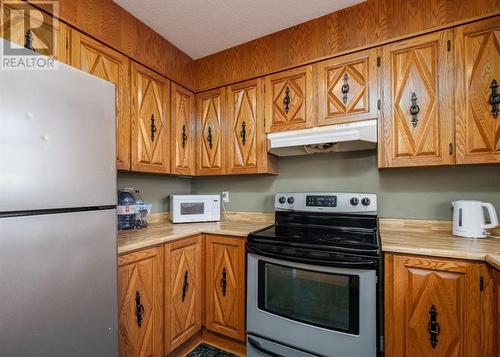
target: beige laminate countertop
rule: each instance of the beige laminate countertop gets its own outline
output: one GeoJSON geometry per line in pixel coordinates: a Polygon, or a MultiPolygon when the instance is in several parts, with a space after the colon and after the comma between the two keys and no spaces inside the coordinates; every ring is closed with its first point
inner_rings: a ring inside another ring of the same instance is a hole
{"type": "Polygon", "coordinates": [[[153,223],[147,228],[138,230],[124,231],[120,231],[118,235],[118,253],[119,255],[145,248],[173,241],[178,239],[203,233],[208,234],[227,235],[245,237],[252,232],[266,227],[274,223],[271,221],[260,221],[254,222],[248,221],[228,221],[200,223],[194,223],[174,224],[170,222],[153,223]]]}
{"type": "Polygon", "coordinates": [[[488,262],[496,268],[500,270],[500,239],[494,238],[472,239],[468,238],[456,237],[451,234],[451,222],[415,220],[387,219],[380,219],[380,232],[382,244],[382,250],[386,252],[412,254],[438,257],[453,258],[488,262]]]}

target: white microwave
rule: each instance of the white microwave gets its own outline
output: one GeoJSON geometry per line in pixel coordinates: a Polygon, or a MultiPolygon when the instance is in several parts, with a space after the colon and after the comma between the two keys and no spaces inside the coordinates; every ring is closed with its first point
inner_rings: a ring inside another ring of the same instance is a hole
{"type": "Polygon", "coordinates": [[[199,222],[220,221],[220,195],[170,195],[170,220],[174,223],[199,222]]]}

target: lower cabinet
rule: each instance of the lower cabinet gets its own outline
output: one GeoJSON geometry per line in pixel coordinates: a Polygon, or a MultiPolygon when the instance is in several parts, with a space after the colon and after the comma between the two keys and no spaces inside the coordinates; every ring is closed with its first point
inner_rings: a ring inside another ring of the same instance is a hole
{"type": "Polygon", "coordinates": [[[385,259],[386,274],[385,279],[385,355],[389,357],[409,356],[488,356],[491,351],[484,337],[492,333],[488,328],[488,324],[482,312],[490,305],[491,294],[485,294],[484,287],[491,281],[484,264],[463,261],[414,256],[388,255],[385,259]]]}
{"type": "Polygon", "coordinates": [[[242,238],[235,238],[224,236],[210,235],[206,235],[205,243],[206,247],[206,329],[243,341],[245,340],[245,242],[242,238]]]}
{"type": "Polygon", "coordinates": [[[152,248],[118,257],[118,299],[119,329],[119,353],[121,357],[160,357],[164,355],[163,342],[163,257],[163,250],[159,248],[152,248]]]}
{"type": "Polygon", "coordinates": [[[167,353],[178,347],[201,329],[202,289],[202,271],[201,266],[202,262],[201,247],[202,236],[198,236],[184,239],[165,245],[165,350],[167,353]]]}

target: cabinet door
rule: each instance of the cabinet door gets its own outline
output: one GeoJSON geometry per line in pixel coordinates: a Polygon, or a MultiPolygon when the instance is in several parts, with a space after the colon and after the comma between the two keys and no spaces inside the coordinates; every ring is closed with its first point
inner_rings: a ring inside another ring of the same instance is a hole
{"type": "Polygon", "coordinates": [[[241,238],[222,236],[206,235],[206,329],[243,341],[245,340],[245,240],[241,238]]]}
{"type": "Polygon", "coordinates": [[[116,94],[116,122],[117,168],[120,170],[130,170],[130,108],[129,99],[130,95],[129,62],[128,58],[106,46],[75,30],[72,30],[72,44],[71,65],[82,70],[115,84],[116,94]]]}
{"type": "Polygon", "coordinates": [[[313,120],[314,116],[313,91],[312,77],[312,66],[307,66],[287,71],[265,77],[266,109],[266,132],[274,132],[299,129],[311,127],[315,124],[313,120]]]}
{"type": "Polygon", "coordinates": [[[198,140],[197,141],[197,173],[200,175],[215,175],[224,173],[224,168],[225,152],[224,148],[225,142],[223,125],[225,113],[225,92],[224,88],[218,89],[202,93],[197,95],[198,140]]]}
{"type": "Polygon", "coordinates": [[[175,349],[201,329],[202,287],[201,265],[202,261],[201,252],[201,236],[196,236],[165,245],[165,320],[166,324],[165,329],[165,349],[167,353],[175,349]]]}
{"type": "Polygon", "coordinates": [[[318,75],[318,125],[325,125],[378,118],[377,104],[378,96],[378,86],[377,49],[370,49],[315,64],[318,75]]]}
{"type": "Polygon", "coordinates": [[[227,87],[227,110],[228,118],[226,128],[226,137],[228,138],[227,149],[227,171],[231,174],[260,173],[277,173],[277,165],[275,157],[268,154],[264,121],[264,110],[263,79],[257,79],[227,87]]]}
{"type": "Polygon", "coordinates": [[[391,255],[386,257],[386,338],[387,342],[386,351],[387,356],[477,356],[481,355],[481,332],[480,265],[462,261],[391,255]]]}
{"type": "Polygon", "coordinates": [[[163,254],[161,248],[152,248],[118,257],[118,286],[119,320],[119,348],[121,357],[147,357],[152,356],[159,357],[163,356],[163,254]]]}
{"type": "Polygon", "coordinates": [[[455,39],[456,76],[457,80],[455,109],[457,117],[456,141],[457,149],[457,163],[462,164],[491,163],[500,163],[500,93],[500,33],[500,15],[493,18],[457,28],[455,39]]]}
{"type": "Polygon", "coordinates": [[[131,126],[132,170],[142,172],[170,173],[170,144],[169,109],[170,82],[165,78],[159,75],[145,67],[132,61],[131,82],[131,126]]]}
{"type": "Polygon", "coordinates": [[[194,105],[194,94],[173,82],[171,89],[171,109],[172,119],[171,132],[173,136],[171,140],[172,145],[171,152],[171,173],[181,175],[195,175],[195,136],[194,105]]]}
{"type": "Polygon", "coordinates": [[[425,35],[383,47],[382,69],[383,103],[382,123],[379,133],[379,167],[423,166],[452,164],[454,160],[453,147],[454,138],[453,77],[453,55],[448,49],[448,43],[452,37],[452,30],[425,35]]]}
{"type": "Polygon", "coordinates": [[[27,2],[18,2],[2,3],[2,13],[0,17],[0,37],[22,46],[26,45],[26,35],[29,30],[32,37],[32,46],[35,51],[43,55],[50,56],[64,63],[69,63],[69,54],[70,50],[69,41],[69,37],[70,29],[63,23],[49,15],[35,8],[27,2]]]}

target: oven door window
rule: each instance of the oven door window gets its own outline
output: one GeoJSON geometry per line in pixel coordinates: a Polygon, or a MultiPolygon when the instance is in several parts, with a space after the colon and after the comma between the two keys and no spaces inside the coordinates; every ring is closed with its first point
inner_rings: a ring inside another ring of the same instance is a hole
{"type": "Polygon", "coordinates": [[[359,275],[338,274],[299,269],[270,263],[263,261],[259,261],[258,288],[258,309],[293,320],[320,327],[352,334],[359,335],[359,275]]]}
{"type": "Polygon", "coordinates": [[[204,204],[203,202],[183,202],[181,203],[180,204],[180,212],[181,216],[192,215],[202,215],[205,213],[204,204]]]}

